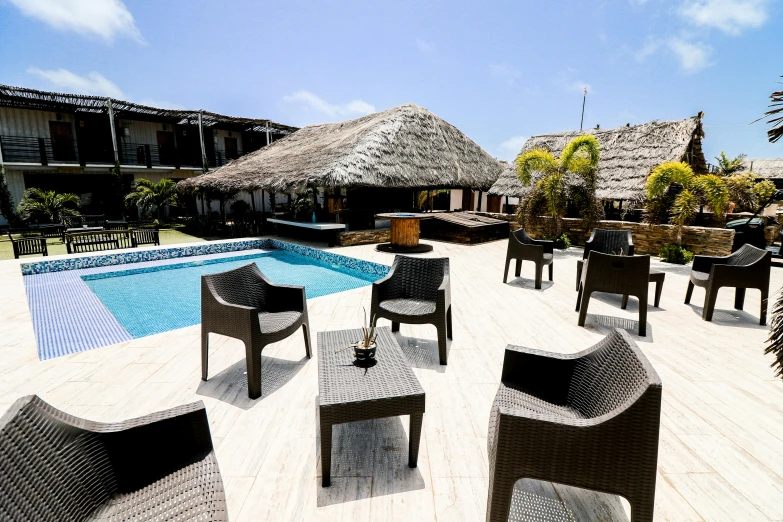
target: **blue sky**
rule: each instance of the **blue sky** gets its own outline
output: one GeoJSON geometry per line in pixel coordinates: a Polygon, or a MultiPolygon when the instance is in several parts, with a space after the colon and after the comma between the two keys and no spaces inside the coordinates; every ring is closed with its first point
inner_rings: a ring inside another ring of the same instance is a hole
{"type": "Polygon", "coordinates": [[[52,90],[112,96],[148,104],[209,110],[226,114],[267,118],[294,125],[343,120],[410,102],[423,106],[460,128],[490,153],[502,159],[513,159],[527,136],[578,128],[584,87],[588,87],[585,127],[612,127],[654,120],[680,119],[705,111],[705,152],[709,160],[722,149],[732,155],[743,152],[752,157],[783,157],[783,143],[768,144],[764,122],[748,125],[764,113],[771,91],[781,89],[783,29],[783,0],[637,0],[508,2],[442,1],[241,1],[0,0],[0,83],[52,90]]]}

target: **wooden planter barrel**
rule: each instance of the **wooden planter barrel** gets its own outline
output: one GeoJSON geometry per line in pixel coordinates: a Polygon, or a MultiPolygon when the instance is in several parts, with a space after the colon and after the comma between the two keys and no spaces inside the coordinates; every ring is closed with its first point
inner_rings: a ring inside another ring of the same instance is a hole
{"type": "Polygon", "coordinates": [[[420,220],[433,217],[427,214],[392,214],[379,214],[378,217],[390,219],[390,242],[378,246],[379,250],[390,252],[409,253],[424,252],[432,250],[432,245],[419,244],[420,230],[420,220]]]}

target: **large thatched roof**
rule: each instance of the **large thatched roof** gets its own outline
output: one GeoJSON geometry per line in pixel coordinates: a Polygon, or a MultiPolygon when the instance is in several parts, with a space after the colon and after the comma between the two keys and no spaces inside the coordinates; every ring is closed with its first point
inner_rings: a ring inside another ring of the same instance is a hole
{"type": "Polygon", "coordinates": [[[742,164],[745,167],[745,171],[751,171],[760,176],[768,178],[783,178],[783,158],[744,158],[742,164]]]}
{"type": "MultiPolygon", "coordinates": [[[[602,147],[598,168],[598,184],[597,195],[599,199],[642,200],[646,178],[654,167],[668,161],[688,161],[698,173],[707,170],[701,146],[702,131],[700,116],[684,120],[667,122],[654,122],[605,130],[592,129],[535,136],[525,142],[522,153],[538,148],[545,148],[558,155],[569,141],[581,134],[594,134],[602,147]]],[[[490,190],[490,194],[522,197],[531,189],[520,183],[512,164],[504,172],[490,190]]]]}
{"type": "Polygon", "coordinates": [[[293,192],[309,186],[328,187],[404,187],[409,188],[466,187],[488,189],[498,178],[502,170],[500,163],[455,127],[425,109],[411,103],[341,123],[308,126],[251,154],[239,158],[213,172],[180,182],[183,188],[195,186],[226,192],[265,189],[282,192],[293,192]]]}

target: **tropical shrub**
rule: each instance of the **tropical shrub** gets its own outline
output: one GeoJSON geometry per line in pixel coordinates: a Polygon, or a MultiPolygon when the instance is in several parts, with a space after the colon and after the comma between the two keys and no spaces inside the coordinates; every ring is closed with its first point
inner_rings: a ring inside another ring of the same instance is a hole
{"type": "Polygon", "coordinates": [[[776,188],[773,182],[766,179],[762,179],[757,175],[751,172],[743,172],[726,177],[725,180],[729,193],[730,200],[736,204],[735,211],[750,211],[754,212],[774,194],[776,188]]]}
{"type": "Polygon", "coordinates": [[[66,224],[70,218],[77,217],[81,215],[78,209],[82,205],[79,196],[69,193],[60,194],[55,191],[46,191],[34,187],[26,190],[17,208],[18,213],[25,219],[33,219],[37,221],[45,221],[56,224],[66,224]]]}
{"type": "Polygon", "coordinates": [[[171,179],[166,178],[157,183],[144,179],[136,179],[133,184],[133,190],[125,198],[126,204],[130,204],[140,206],[142,213],[146,213],[155,208],[158,222],[162,220],[162,210],[166,205],[173,206],[177,206],[177,184],[171,179]]]}
{"type": "Polygon", "coordinates": [[[662,246],[659,252],[659,256],[662,261],[677,264],[686,264],[692,261],[694,253],[674,243],[670,243],[662,246]]]}
{"type": "Polygon", "coordinates": [[[18,220],[18,216],[13,204],[12,198],[6,180],[6,171],[4,165],[0,165],[0,213],[6,220],[9,224],[14,225],[18,220]]]}
{"type": "Polygon", "coordinates": [[[739,173],[746,168],[741,164],[746,156],[745,154],[740,154],[732,159],[728,157],[722,149],[719,156],[715,157],[719,171],[718,174],[722,176],[730,176],[739,173]]]}
{"type": "Polygon", "coordinates": [[[554,248],[564,250],[569,248],[572,244],[567,234],[563,233],[558,236],[545,236],[544,239],[553,241],[554,248]]]}
{"type": "Polygon", "coordinates": [[[295,194],[291,204],[291,211],[294,215],[294,219],[301,220],[309,220],[311,217],[315,207],[314,208],[313,196],[310,191],[305,191],[300,193],[295,194]]]}
{"type": "Polygon", "coordinates": [[[521,154],[515,159],[516,171],[522,184],[532,186],[532,190],[520,202],[518,209],[520,221],[526,228],[531,228],[542,215],[552,218],[543,223],[546,235],[553,237],[560,237],[562,230],[562,221],[569,202],[575,206],[588,229],[603,218],[603,208],[595,195],[597,179],[597,166],[600,155],[600,146],[597,139],[591,135],[581,135],[573,139],[563,150],[559,158],[554,156],[550,151],[543,149],[535,149],[521,154]]]}

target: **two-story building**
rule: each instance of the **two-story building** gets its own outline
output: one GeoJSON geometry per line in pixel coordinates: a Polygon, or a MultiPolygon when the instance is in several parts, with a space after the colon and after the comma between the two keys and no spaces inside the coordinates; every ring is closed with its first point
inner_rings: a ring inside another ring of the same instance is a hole
{"type": "Polygon", "coordinates": [[[110,98],[48,92],[18,87],[0,86],[0,163],[5,165],[8,185],[15,205],[19,203],[26,188],[32,187],[74,193],[81,196],[83,213],[118,216],[122,209],[110,208],[112,185],[110,170],[118,163],[126,180],[144,178],[156,182],[164,178],[179,180],[194,176],[262,147],[293,132],[296,128],[264,119],[231,117],[205,111],[156,108],[110,98]]]}

